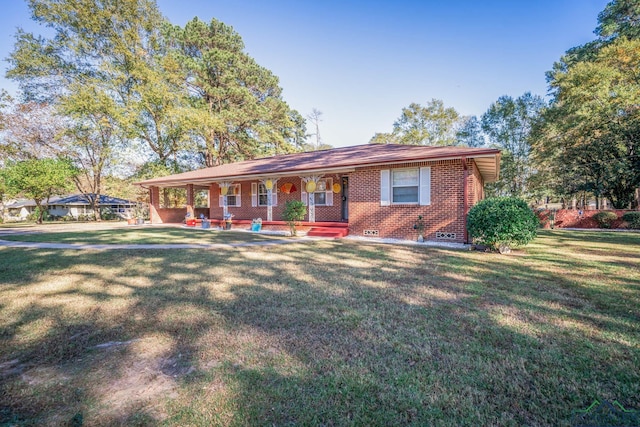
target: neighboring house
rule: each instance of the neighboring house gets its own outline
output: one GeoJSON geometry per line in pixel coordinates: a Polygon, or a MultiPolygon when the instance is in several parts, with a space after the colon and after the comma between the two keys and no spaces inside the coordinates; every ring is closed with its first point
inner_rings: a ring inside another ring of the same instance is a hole
{"type": "MultiPolygon", "coordinates": [[[[87,200],[85,195],[79,194],[74,195],[54,196],[50,198],[48,206],[48,213],[53,216],[60,217],[70,217],[77,218],[83,215],[93,216],[93,212],[91,205],[87,200]]],[[[26,220],[29,215],[35,210],[37,204],[32,200],[22,199],[5,205],[5,220],[14,221],[26,220]]],[[[135,202],[103,195],[100,195],[99,205],[102,209],[108,208],[116,215],[123,217],[135,206],[135,202]]]]}
{"type": "Polygon", "coordinates": [[[283,227],[282,216],[285,204],[288,200],[300,200],[308,205],[308,213],[302,226],[308,228],[344,227],[352,235],[388,238],[415,239],[417,235],[413,227],[418,215],[422,215],[425,222],[424,238],[430,240],[466,242],[466,217],[469,209],[484,197],[484,184],[495,181],[499,174],[500,150],[481,148],[368,144],[327,150],[283,155],[228,164],[144,181],[136,183],[150,191],[150,213],[152,223],[182,222],[187,213],[197,216],[203,214],[212,219],[222,219],[225,212],[234,215],[233,221],[237,224],[246,224],[252,218],[263,218],[263,227],[283,227]],[[161,207],[160,188],[185,188],[187,192],[187,206],[181,209],[161,207]],[[207,209],[194,209],[194,191],[208,190],[210,203],[207,209]]]}

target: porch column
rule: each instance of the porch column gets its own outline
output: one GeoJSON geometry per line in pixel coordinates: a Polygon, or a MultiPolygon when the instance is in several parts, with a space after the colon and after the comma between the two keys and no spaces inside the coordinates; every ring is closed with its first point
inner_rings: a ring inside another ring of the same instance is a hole
{"type": "Polygon", "coordinates": [[[266,179],[259,181],[264,185],[267,192],[267,221],[273,221],[273,203],[272,198],[274,189],[276,188],[277,178],[271,179],[266,179]]]}
{"type": "Polygon", "coordinates": [[[214,218],[215,213],[214,212],[214,200],[217,200],[218,196],[217,197],[218,192],[215,190],[218,188],[213,185],[215,184],[210,184],[209,189],[208,197],[209,205],[209,213],[208,217],[211,218],[209,219],[214,218]]]}
{"type": "Polygon", "coordinates": [[[302,181],[305,185],[305,189],[307,194],[308,204],[307,202],[308,210],[308,222],[315,222],[315,199],[314,195],[318,182],[322,177],[318,175],[311,175],[313,176],[302,177],[302,181]]]}
{"type": "Polygon", "coordinates": [[[218,184],[220,188],[220,192],[223,197],[223,218],[226,219],[229,214],[228,213],[228,191],[232,184],[231,182],[221,182],[218,184]]]}
{"type": "Polygon", "coordinates": [[[150,220],[151,224],[157,224],[162,223],[162,219],[158,213],[158,211],[160,204],[160,200],[159,187],[149,187],[150,200],[149,207],[150,220]]]}
{"type": "Polygon", "coordinates": [[[187,201],[186,204],[187,214],[190,218],[194,218],[194,188],[193,184],[187,184],[186,191],[186,197],[187,201]]]}
{"type": "Polygon", "coordinates": [[[463,169],[463,217],[463,232],[464,244],[469,242],[468,236],[468,232],[466,222],[469,209],[469,202],[468,198],[469,190],[468,188],[469,184],[469,166],[466,157],[462,157],[461,161],[463,169]]]}

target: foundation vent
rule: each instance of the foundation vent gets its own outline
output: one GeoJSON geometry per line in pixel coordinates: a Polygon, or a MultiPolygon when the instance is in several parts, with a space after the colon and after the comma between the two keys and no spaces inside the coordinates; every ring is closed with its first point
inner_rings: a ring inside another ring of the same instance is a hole
{"type": "Polygon", "coordinates": [[[364,230],[363,235],[366,236],[379,236],[379,230],[364,230]]]}
{"type": "Polygon", "coordinates": [[[455,240],[456,238],[456,233],[444,232],[436,232],[436,238],[439,239],[455,240]]]}

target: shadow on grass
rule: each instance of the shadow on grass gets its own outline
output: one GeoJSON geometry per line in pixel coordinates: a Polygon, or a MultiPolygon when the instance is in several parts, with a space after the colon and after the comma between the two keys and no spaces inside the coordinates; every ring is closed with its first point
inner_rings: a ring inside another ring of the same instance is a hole
{"type": "MultiPolygon", "coordinates": [[[[623,402],[630,408],[640,391],[639,292],[626,286],[640,274],[622,263],[611,268],[607,287],[598,288],[588,278],[601,267],[597,260],[584,263],[572,256],[550,265],[547,250],[562,247],[548,234],[526,256],[514,257],[445,250],[324,241],[281,247],[227,250],[218,252],[160,251],[81,253],[68,251],[0,250],[0,304],[3,308],[0,364],[15,361],[0,371],[0,422],[60,424],[79,418],[88,424],[154,425],[163,420],[170,425],[323,425],[568,424],[574,410],[586,407],[595,397],[623,402]],[[628,293],[622,301],[614,295],[624,289],[628,293]],[[61,274],[71,278],[60,281],[54,279],[61,274]]],[[[635,252],[619,244],[615,257],[635,256],[635,252]]]]}

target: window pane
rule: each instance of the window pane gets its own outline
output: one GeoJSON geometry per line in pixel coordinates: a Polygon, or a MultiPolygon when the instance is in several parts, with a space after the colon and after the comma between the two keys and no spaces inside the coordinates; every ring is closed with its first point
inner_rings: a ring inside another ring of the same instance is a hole
{"type": "Polygon", "coordinates": [[[393,187],[393,203],[418,203],[418,195],[419,193],[417,185],[412,187],[393,187]]]}
{"type": "Polygon", "coordinates": [[[258,199],[258,205],[261,206],[267,206],[268,203],[266,194],[259,194],[258,199]]]}
{"type": "Polygon", "coordinates": [[[326,191],[326,181],[324,180],[320,180],[317,182],[316,191],[317,192],[322,192],[326,191]]]}
{"type": "Polygon", "coordinates": [[[263,194],[267,194],[267,191],[265,185],[261,183],[259,183],[258,186],[258,194],[262,195],[263,194]]]}
{"type": "Polygon", "coordinates": [[[233,196],[229,195],[227,197],[227,205],[230,206],[235,206],[236,204],[236,197],[234,194],[233,196]]]}
{"type": "Polygon", "coordinates": [[[322,193],[314,193],[315,203],[317,205],[326,205],[326,193],[324,192],[320,192],[322,193]]]}
{"type": "Polygon", "coordinates": [[[418,169],[409,169],[407,170],[393,170],[392,186],[418,186],[418,169]]]}

